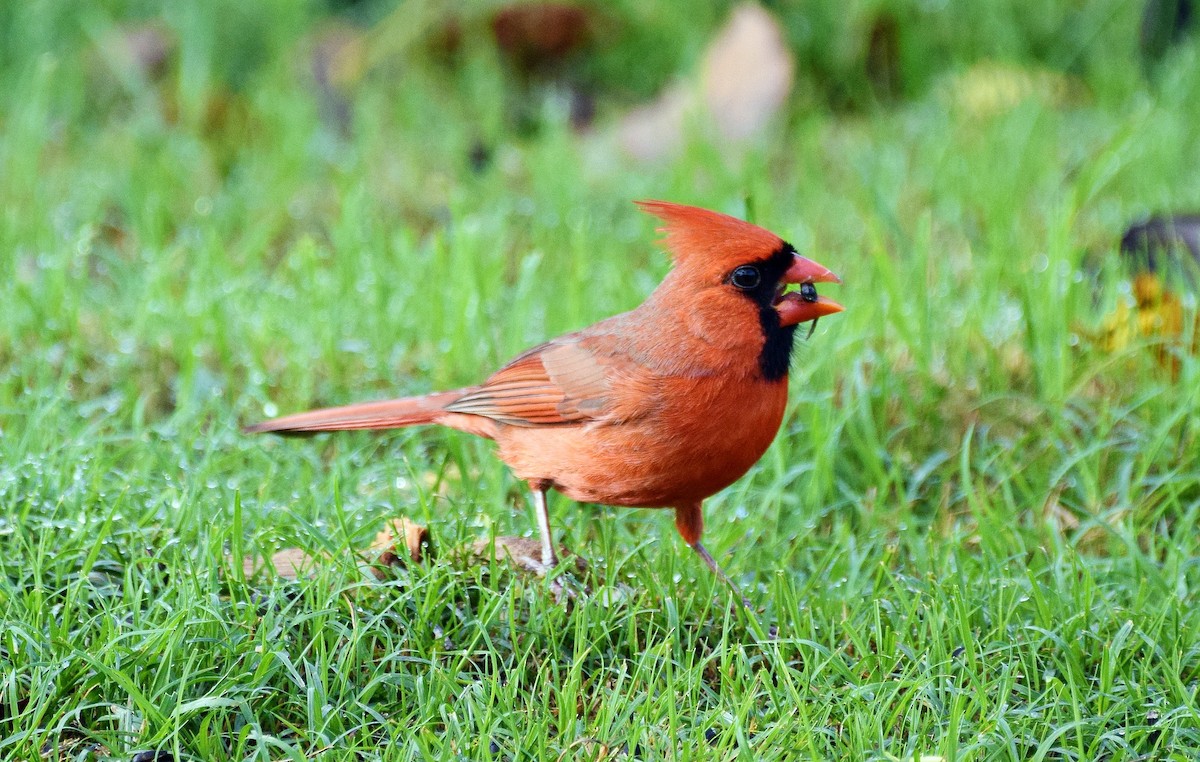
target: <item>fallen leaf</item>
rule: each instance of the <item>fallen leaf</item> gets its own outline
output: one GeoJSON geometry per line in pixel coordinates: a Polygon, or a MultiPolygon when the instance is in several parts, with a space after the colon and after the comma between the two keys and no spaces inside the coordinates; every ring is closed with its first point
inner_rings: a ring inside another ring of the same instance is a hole
{"type": "Polygon", "coordinates": [[[794,61],[779,24],[769,12],[755,2],[738,5],[704,52],[698,75],[668,86],[654,101],[630,110],[618,125],[618,143],[626,153],[641,161],[659,161],[677,154],[683,143],[686,124],[693,115],[720,136],[722,149],[731,150],[761,134],[786,101],[793,83],[794,61]]]}
{"type": "Polygon", "coordinates": [[[961,112],[975,119],[989,118],[1009,111],[1027,100],[1037,100],[1051,107],[1062,107],[1081,98],[1084,87],[1078,80],[1058,72],[1045,69],[1026,68],[994,61],[984,61],[974,65],[962,73],[949,78],[944,88],[951,102],[961,112]]]}
{"type": "Polygon", "coordinates": [[[730,18],[706,50],[701,70],[700,80],[705,106],[722,137],[734,141],[746,141],[760,134],[787,99],[792,86],[794,63],[780,27],[773,16],[758,4],[750,2],[735,7],[730,18]]]}
{"type": "MultiPolygon", "coordinates": [[[[511,563],[519,568],[537,573],[542,573],[541,554],[541,542],[537,538],[514,536],[498,536],[493,539],[487,538],[477,540],[471,547],[472,552],[477,556],[491,560],[511,563]]],[[[581,573],[587,570],[587,562],[560,546],[559,557],[570,556],[574,559],[576,569],[581,573]]]]}
{"type": "Polygon", "coordinates": [[[426,557],[432,558],[432,545],[427,528],[402,517],[389,520],[376,536],[368,550],[379,553],[378,564],[373,571],[377,578],[382,578],[384,573],[383,567],[395,565],[405,566],[408,562],[419,563],[426,557]]]}
{"type": "MultiPolygon", "coordinates": [[[[304,551],[298,548],[285,548],[271,555],[270,563],[276,575],[285,579],[294,580],[314,567],[316,559],[304,551]]],[[[257,556],[246,556],[243,561],[243,572],[246,577],[251,577],[258,573],[264,566],[260,564],[261,558],[257,556]]]]}
{"type": "Polygon", "coordinates": [[[492,20],[492,30],[500,51],[520,70],[526,72],[537,69],[554,67],[583,45],[588,39],[591,22],[587,8],[567,3],[522,3],[499,9],[492,20]]]}
{"type": "Polygon", "coordinates": [[[493,539],[486,538],[478,540],[473,544],[472,549],[475,555],[498,561],[507,561],[527,570],[536,570],[541,568],[541,544],[539,540],[533,538],[514,536],[498,536],[493,539]]]}

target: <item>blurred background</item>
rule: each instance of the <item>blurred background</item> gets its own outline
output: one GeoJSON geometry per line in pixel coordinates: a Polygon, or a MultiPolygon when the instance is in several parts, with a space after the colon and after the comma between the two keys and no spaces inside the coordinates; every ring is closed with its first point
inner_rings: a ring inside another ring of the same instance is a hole
{"type": "Polygon", "coordinates": [[[443,729],[477,757],[489,746],[489,691],[507,690],[514,739],[533,716],[558,719],[539,703],[569,673],[557,706],[611,701],[616,731],[675,727],[678,705],[745,745],[737,722],[759,700],[762,747],[799,748],[795,684],[811,699],[813,757],[915,759],[937,737],[1011,750],[1011,759],[1043,757],[1054,738],[1073,745],[1060,758],[1152,757],[1181,739],[1194,745],[1200,539],[1200,372],[1197,367],[1196,264],[1200,240],[1200,18],[1192,0],[805,0],[753,3],[650,0],[544,3],[345,0],[74,1],[0,2],[0,580],[0,657],[28,662],[0,681],[18,755],[93,733],[112,749],[169,741],[203,759],[235,758],[247,744],[252,696],[265,733],[292,739],[312,757],[353,732],[370,749],[378,695],[388,695],[395,743],[440,744],[443,729]],[[245,437],[239,426],[277,413],[473,384],[522,349],[639,304],[668,270],[651,221],[629,202],[645,197],[702,205],[763,224],[845,279],[828,293],[847,307],[797,347],[784,430],[758,467],[707,504],[706,543],[772,623],[807,650],[763,662],[742,652],[743,677],[722,683],[734,629],[664,514],[551,504],[561,539],[590,559],[593,585],[624,590],[619,604],[598,597],[559,609],[538,586],[452,558],[366,590],[353,563],[385,520],[402,514],[429,526],[437,547],[534,530],[523,489],[478,439],[424,429],[291,440],[245,437]],[[244,576],[241,563],[287,546],[337,561],[290,587],[244,576]],[[714,678],[710,687],[682,690],[655,660],[659,652],[714,678]],[[437,712],[482,695],[464,731],[437,712]],[[311,675],[338,675],[321,699],[311,675]],[[301,676],[278,666],[319,661],[301,676]]]}
{"type": "MultiPolygon", "coordinates": [[[[914,0],[742,3],[474,3],[345,1],[217,3],[15,3],[0,7],[0,391],[10,431],[25,432],[16,459],[38,450],[36,432],[148,434],[238,442],[237,423],[292,409],[472,383],[524,347],[638,304],[667,267],[631,198],[662,198],[711,207],[765,224],[846,278],[837,295],[849,311],[825,322],[797,360],[798,395],[784,459],[812,466],[782,467],[766,482],[787,504],[856,507],[881,490],[932,516],[965,500],[951,455],[980,435],[998,448],[998,483],[1031,466],[1044,473],[1023,500],[1089,516],[1128,486],[1098,464],[1081,481],[1052,453],[1084,441],[1137,441],[1114,422],[1139,413],[1152,431],[1165,411],[1191,410],[1190,389],[1200,172],[1196,15],[1189,0],[954,3],[914,0]]],[[[223,478],[215,502],[263,478],[252,469],[223,478]]]]}
{"type": "MultiPolygon", "coordinates": [[[[797,505],[856,506],[882,491],[929,512],[966,503],[951,455],[980,435],[999,450],[998,483],[1034,464],[1043,475],[1020,503],[1065,505],[1072,516],[1127,501],[1129,486],[1099,463],[1081,480],[1053,453],[1083,441],[1138,441],[1114,422],[1145,413],[1144,427],[1190,409],[1199,197],[1196,14],[1189,0],[951,3],[922,0],[736,3],[613,2],[609,3],[217,2],[6,3],[0,10],[0,392],[10,431],[25,433],[16,458],[39,450],[33,431],[236,438],[237,423],[290,409],[471,383],[522,348],[639,303],[666,269],[631,198],[662,198],[712,207],[767,225],[843,275],[846,313],[826,322],[800,354],[788,460],[814,465],[779,471],[766,483],[797,505]]],[[[216,502],[263,478],[253,470],[226,478],[216,502]]]]}

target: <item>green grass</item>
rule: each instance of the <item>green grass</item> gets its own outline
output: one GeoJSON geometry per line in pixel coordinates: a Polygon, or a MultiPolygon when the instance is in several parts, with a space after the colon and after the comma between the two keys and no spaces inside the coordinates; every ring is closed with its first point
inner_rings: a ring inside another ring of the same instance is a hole
{"type": "Polygon", "coordinates": [[[735,158],[698,135],[673,163],[641,167],[618,155],[605,133],[627,102],[672,76],[638,61],[688,66],[724,12],[708,11],[697,25],[668,4],[611,11],[653,26],[580,70],[601,94],[595,134],[571,134],[557,98],[524,90],[475,30],[451,66],[417,44],[358,86],[348,138],[324,124],[299,52],[324,11],[278,2],[245,14],[246,47],[229,47],[227,7],[179,4],[165,18],[179,36],[178,62],[164,84],[113,80],[96,50],[128,9],[31,3],[0,12],[0,341],[0,759],[77,759],[163,748],[179,759],[571,759],[623,753],[642,759],[810,759],[1189,760],[1200,750],[1200,442],[1200,363],[1187,357],[1173,379],[1142,344],[1108,355],[1085,338],[1124,288],[1116,267],[1085,275],[1085,257],[1112,263],[1123,226],[1148,212],[1200,208],[1200,77],[1195,46],[1180,47],[1147,81],[1135,57],[1138,6],[1108,1],[1050,15],[1072,30],[1065,54],[1024,45],[1053,35],[1018,26],[1041,5],[1013,1],[991,16],[939,14],[904,33],[931,56],[912,63],[908,99],[831,111],[803,60],[796,100],[762,142],[735,158]],[[632,198],[667,198],[754,217],[845,278],[834,296],[846,306],[796,352],[789,412],[775,445],[749,475],[707,503],[706,542],[756,605],[761,634],[677,537],[669,513],[551,503],[561,540],[589,560],[592,594],[560,606],[545,581],[455,556],[449,549],[477,538],[537,531],[521,486],[480,440],[437,429],[285,440],[243,436],[238,426],[277,412],[470,384],[528,345],[637,305],[668,267],[632,198]],[[1039,97],[981,116],[956,106],[946,79],[973,60],[990,57],[1079,75],[1079,94],[1063,105],[1039,97]],[[438,556],[378,583],[361,572],[356,554],[396,514],[429,524],[438,556]],[[293,546],[332,556],[299,582],[243,575],[239,558],[293,546]],[[492,163],[476,173],[467,158],[476,140],[492,149],[492,163]],[[205,117],[212,99],[228,100],[224,123],[205,117]]]}

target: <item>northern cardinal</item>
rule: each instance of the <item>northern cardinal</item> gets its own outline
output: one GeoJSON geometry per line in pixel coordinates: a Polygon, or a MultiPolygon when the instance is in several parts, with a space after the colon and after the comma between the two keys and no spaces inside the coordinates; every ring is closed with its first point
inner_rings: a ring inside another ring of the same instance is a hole
{"type": "Polygon", "coordinates": [[[737,480],[761,457],[776,435],[785,412],[789,364],[796,325],[844,310],[841,305],[817,294],[813,283],[841,283],[826,267],[798,255],[792,246],[763,228],[714,211],[660,201],[643,201],[638,206],[666,223],[661,229],[674,266],[659,287],[637,308],[525,351],[478,386],[420,396],[310,411],[254,424],[246,432],[304,433],[439,424],[494,440],[500,457],[531,489],[540,529],[543,571],[557,565],[545,495],[553,488],[577,501],[630,507],[673,508],[679,534],[717,575],[737,591],[702,543],[702,501],[737,480]],[[799,291],[784,292],[787,284],[800,284],[799,291]]]}

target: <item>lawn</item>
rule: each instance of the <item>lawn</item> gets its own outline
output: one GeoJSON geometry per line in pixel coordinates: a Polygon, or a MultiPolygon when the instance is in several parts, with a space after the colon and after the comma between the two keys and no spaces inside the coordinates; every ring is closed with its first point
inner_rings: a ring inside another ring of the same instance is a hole
{"type": "Polygon", "coordinates": [[[730,7],[624,2],[595,7],[593,42],[567,61],[521,72],[494,44],[485,3],[450,25],[442,3],[199,3],[113,3],[32,2],[0,5],[0,758],[7,759],[244,759],[541,759],[1188,760],[1200,755],[1200,362],[1188,355],[1165,365],[1151,339],[1114,349],[1095,340],[1106,313],[1131,294],[1116,251],[1125,226],[1149,214],[1200,209],[1200,46],[1185,40],[1151,64],[1138,51],[1140,2],[942,4],[896,0],[772,4],[797,60],[791,95],[760,136],[737,148],[694,123],[668,159],[640,163],[620,151],[616,124],[675,77],[689,77],[730,7]],[[755,220],[841,275],[845,285],[824,290],[848,309],[824,320],[794,354],[789,410],[775,443],[751,473],[706,503],[706,544],[754,604],[747,613],[678,538],[669,512],[580,506],[552,494],[551,514],[560,541],[587,561],[577,598],[559,601],[550,581],[456,550],[482,539],[537,533],[524,488],[481,440],[438,428],[283,439],[243,435],[241,426],[278,413],[474,384],[524,348],[637,305],[669,269],[650,219],[629,202],[647,197],[691,203],[755,220]],[[429,527],[433,555],[374,576],[363,553],[386,520],[402,516],[429,527]],[[362,63],[321,86],[310,58],[334,20],[374,30],[362,63]],[[878,14],[890,14],[900,52],[887,91],[863,71],[863,40],[878,14]],[[315,559],[296,580],[243,566],[298,547],[315,559]],[[581,91],[595,107],[589,128],[572,127],[569,111],[581,91]]]}

